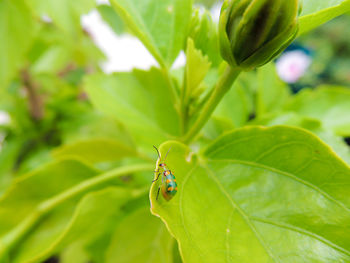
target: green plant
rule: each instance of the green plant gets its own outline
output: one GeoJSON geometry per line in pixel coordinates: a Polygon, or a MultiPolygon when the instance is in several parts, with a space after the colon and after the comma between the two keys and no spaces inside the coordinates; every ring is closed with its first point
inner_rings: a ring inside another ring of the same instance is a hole
{"type": "MultiPolygon", "coordinates": [[[[286,85],[278,79],[272,62],[268,63],[296,34],[296,9],[291,9],[291,29],[288,34],[261,53],[257,52],[248,67],[228,59],[229,65],[220,58],[219,34],[208,13],[195,11],[190,0],[143,1],[139,0],[111,0],[112,7],[98,8],[111,25],[117,25],[116,33],[126,29],[140,39],[160,65],[147,71],[137,70],[106,75],[99,70],[98,63],[102,56],[78,24],[80,15],[95,7],[94,1],[19,1],[1,0],[0,7],[1,26],[0,35],[6,51],[0,60],[1,108],[10,113],[13,122],[0,128],[6,137],[0,157],[0,262],[39,262],[55,255],[63,262],[262,262],[350,262],[350,152],[342,138],[350,136],[350,90],[345,87],[324,86],[292,95],[286,85]],[[177,178],[178,192],[169,202],[161,196],[156,200],[159,181],[152,184],[157,155],[152,146],[157,145],[163,157],[170,148],[166,163],[177,178]],[[181,50],[185,51],[187,60],[185,67],[174,70],[171,66],[181,50]],[[41,19],[42,12],[48,14],[53,21],[48,23],[41,19]],[[8,32],[8,24],[16,25],[18,31],[8,32]],[[23,87],[29,95],[20,97],[23,87]],[[252,69],[266,63],[262,68],[252,69]]],[[[350,10],[350,1],[305,1],[297,21],[298,34],[304,33],[341,14],[350,10]]],[[[282,1],[236,1],[254,3],[286,3],[282,1]]]]}

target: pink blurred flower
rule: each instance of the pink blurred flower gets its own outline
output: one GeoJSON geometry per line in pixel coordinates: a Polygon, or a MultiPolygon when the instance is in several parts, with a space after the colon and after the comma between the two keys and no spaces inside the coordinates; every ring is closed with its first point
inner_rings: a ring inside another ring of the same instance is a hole
{"type": "Polygon", "coordinates": [[[281,79],[288,83],[294,83],[296,82],[305,74],[311,63],[311,57],[309,56],[304,52],[300,50],[292,50],[294,51],[289,51],[285,53],[277,60],[276,64],[277,72],[281,79]]]}

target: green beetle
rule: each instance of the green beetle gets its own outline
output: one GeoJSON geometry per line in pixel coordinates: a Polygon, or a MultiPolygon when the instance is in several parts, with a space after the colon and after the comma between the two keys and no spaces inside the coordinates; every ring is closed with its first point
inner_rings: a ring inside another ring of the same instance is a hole
{"type": "Polygon", "coordinates": [[[152,181],[152,183],[156,182],[159,178],[160,175],[162,175],[162,182],[161,186],[158,187],[158,190],[156,200],[158,199],[159,193],[161,189],[162,193],[162,194],[164,198],[168,201],[172,199],[175,195],[177,192],[177,186],[176,179],[174,175],[165,163],[166,158],[170,150],[170,148],[168,151],[163,161],[162,160],[160,154],[158,150],[155,146],[153,146],[156,150],[159,158],[158,163],[158,169],[154,172],[158,175],[156,179],[152,181]]]}

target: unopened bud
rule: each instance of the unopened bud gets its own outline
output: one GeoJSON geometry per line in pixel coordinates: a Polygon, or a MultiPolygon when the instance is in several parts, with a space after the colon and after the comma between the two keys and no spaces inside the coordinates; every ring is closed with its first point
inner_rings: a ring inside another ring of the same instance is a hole
{"type": "Polygon", "coordinates": [[[221,55],[231,66],[240,68],[244,70],[249,70],[266,64],[279,54],[293,41],[297,34],[298,28],[298,10],[299,12],[298,0],[226,0],[222,6],[219,25],[219,32],[221,55]]]}

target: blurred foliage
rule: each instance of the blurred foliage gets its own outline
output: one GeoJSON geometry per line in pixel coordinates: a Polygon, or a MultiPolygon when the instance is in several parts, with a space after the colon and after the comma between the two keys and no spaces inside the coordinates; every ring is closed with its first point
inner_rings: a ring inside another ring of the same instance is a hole
{"type": "Polygon", "coordinates": [[[350,33],[350,15],[344,15],[328,22],[312,31],[308,34],[301,36],[298,40],[300,43],[311,50],[313,61],[311,67],[303,78],[299,82],[300,85],[305,86],[310,86],[315,87],[321,84],[349,85],[350,81],[350,38],[348,37],[350,33]]]}
{"type": "MultiPolygon", "coordinates": [[[[299,42],[313,50],[314,62],[308,74],[300,81],[300,85],[314,87],[293,95],[288,85],[280,80],[272,63],[253,71],[242,73],[216,109],[207,124],[190,145],[179,142],[202,111],[225,67],[218,50],[217,27],[208,11],[193,8],[191,0],[144,1],[138,0],[111,0],[111,5],[98,5],[92,0],[65,1],[19,0],[0,0],[0,40],[3,46],[0,61],[0,115],[9,115],[9,121],[0,123],[0,263],[42,262],[84,263],[127,262],[251,262],[252,254],[257,262],[277,261],[284,262],[350,262],[350,238],[347,230],[349,221],[350,151],[343,138],[350,137],[349,48],[349,16],[342,16],[299,38],[299,42]],[[147,70],[135,69],[129,72],[103,73],[99,65],[105,58],[86,29],[81,27],[81,16],[95,8],[116,34],[132,34],[139,39],[160,64],[147,70]],[[157,155],[151,145],[159,145],[162,156],[172,147],[166,162],[178,180],[178,194],[169,202],[156,197],[160,180],[151,185],[157,155]],[[187,58],[186,66],[176,69],[170,67],[182,50],[187,58]]],[[[347,11],[340,4],[348,1],[325,1],[314,7],[311,0],[307,7],[307,15],[302,15],[302,21],[315,27],[334,16],[347,11]]],[[[209,9],[216,1],[200,0],[209,9]]]]}

